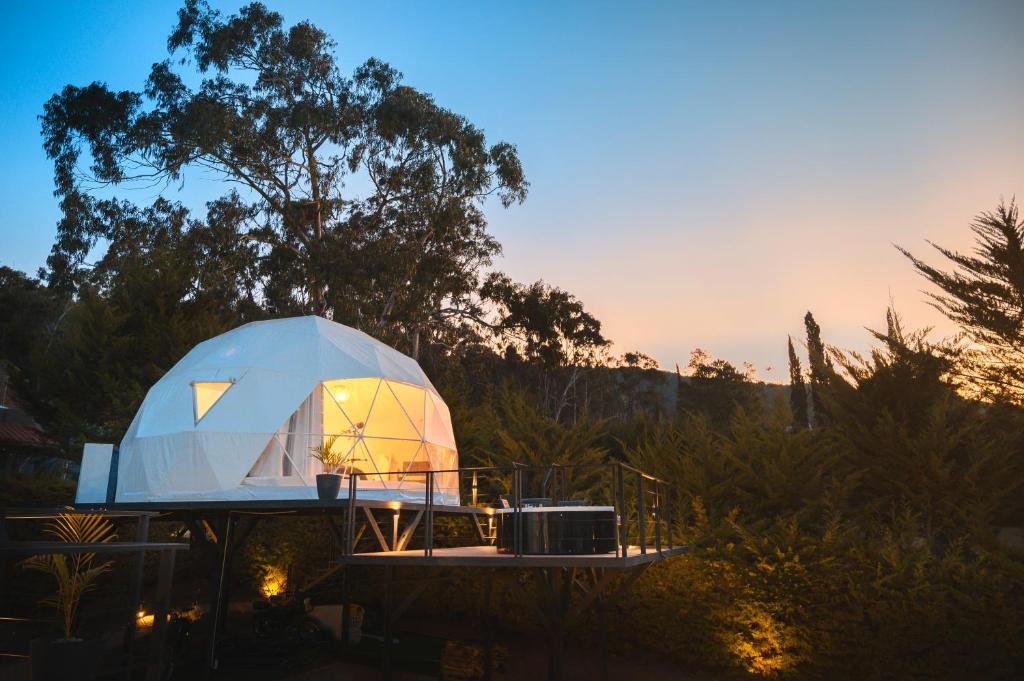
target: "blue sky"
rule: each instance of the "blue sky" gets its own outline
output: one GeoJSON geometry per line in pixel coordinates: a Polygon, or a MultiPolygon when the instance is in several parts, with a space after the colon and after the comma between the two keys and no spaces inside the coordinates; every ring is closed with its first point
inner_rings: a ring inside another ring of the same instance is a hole
{"type": "MultiPolygon", "coordinates": [[[[407,81],[485,129],[491,139],[517,143],[533,188],[526,204],[507,210],[489,206],[492,229],[506,249],[497,266],[520,280],[542,279],[576,293],[601,320],[619,350],[644,349],[669,368],[698,345],[734,361],[752,360],[769,380],[784,378],[785,335],[801,333],[803,311],[813,309],[829,341],[860,350],[867,345],[865,326],[880,326],[890,297],[913,326],[938,324],[940,333],[950,330],[922,300],[922,284],[890,244],[899,243],[922,251],[925,238],[967,248],[969,218],[1024,188],[1024,2],[469,3],[269,2],[291,22],[310,19],[336,37],[341,64],[348,70],[373,55],[404,71],[407,81]]],[[[36,118],[47,98],[66,84],[101,80],[116,88],[140,88],[152,63],[166,58],[165,38],[175,19],[175,3],[138,1],[131,3],[41,3],[8,6],[0,33],[0,136],[5,160],[0,166],[0,263],[32,272],[43,263],[52,241],[58,212],[36,118]]],[[[201,177],[187,178],[183,200],[197,204],[220,189],[201,177]]],[[[151,201],[152,191],[132,190],[120,194],[139,201],[151,201]]],[[[241,3],[213,3],[229,13],[241,3]]]]}

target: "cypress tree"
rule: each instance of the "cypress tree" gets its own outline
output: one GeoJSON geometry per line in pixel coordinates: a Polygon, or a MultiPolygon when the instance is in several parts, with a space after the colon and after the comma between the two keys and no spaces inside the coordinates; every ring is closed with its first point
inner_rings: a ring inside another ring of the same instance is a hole
{"type": "Polygon", "coordinates": [[[799,427],[804,428],[809,427],[807,396],[805,383],[800,362],[793,345],[791,337],[787,338],[788,345],[790,380],[790,404],[793,414],[795,424],[799,427]]]}
{"type": "Polygon", "coordinates": [[[831,363],[826,356],[819,326],[809,310],[804,319],[807,337],[808,356],[810,372],[810,388],[811,398],[808,422],[810,427],[823,425],[826,419],[826,411],[823,401],[825,385],[832,370],[831,363]]]}

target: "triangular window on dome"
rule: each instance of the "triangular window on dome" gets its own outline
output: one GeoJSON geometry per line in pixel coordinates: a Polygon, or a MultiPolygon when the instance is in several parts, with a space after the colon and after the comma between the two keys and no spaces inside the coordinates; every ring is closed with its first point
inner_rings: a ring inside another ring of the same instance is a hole
{"type": "Polygon", "coordinates": [[[192,382],[194,401],[194,414],[196,425],[205,415],[220,399],[234,383],[233,381],[212,381],[208,382],[192,382]]]}

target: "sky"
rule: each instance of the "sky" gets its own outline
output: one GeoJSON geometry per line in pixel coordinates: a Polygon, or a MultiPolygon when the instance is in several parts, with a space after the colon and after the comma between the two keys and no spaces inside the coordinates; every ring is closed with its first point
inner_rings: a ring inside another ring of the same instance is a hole
{"type": "MultiPolygon", "coordinates": [[[[490,140],[516,143],[532,188],[526,203],[504,210],[494,201],[487,210],[492,231],[505,247],[495,266],[521,281],[543,280],[574,293],[603,324],[617,351],[642,350],[670,369],[697,346],[736,363],[750,360],[765,380],[786,380],[786,335],[803,338],[803,313],[812,309],[827,342],[862,352],[870,345],[866,327],[883,327],[885,308],[892,300],[910,327],[936,326],[935,337],[953,332],[921,293],[927,287],[892,244],[927,253],[926,239],[964,250],[971,247],[970,219],[1024,188],[1024,2],[509,2],[268,2],[291,23],[308,19],[335,37],[343,70],[350,71],[372,55],[403,71],[407,81],[485,130],[490,140]]],[[[166,37],[175,21],[175,2],[137,0],[124,2],[9,3],[0,32],[0,264],[31,272],[42,266],[52,244],[59,213],[36,119],[45,101],[65,85],[102,81],[117,89],[140,89],[152,63],[166,59],[166,37]]],[[[208,180],[187,177],[182,199],[197,204],[220,191],[208,180]]],[[[135,189],[118,195],[149,203],[153,191],[135,189]]],[[[242,3],[213,1],[213,6],[231,13],[242,3]]]]}

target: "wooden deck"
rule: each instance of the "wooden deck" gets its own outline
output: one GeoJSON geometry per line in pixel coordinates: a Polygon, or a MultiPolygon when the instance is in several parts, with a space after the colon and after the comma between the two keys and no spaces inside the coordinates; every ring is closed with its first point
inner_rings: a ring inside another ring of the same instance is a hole
{"type": "MultiPolygon", "coordinates": [[[[347,509],[349,502],[345,497],[336,500],[324,501],[314,499],[272,500],[181,501],[93,503],[74,504],[74,508],[81,510],[101,510],[105,513],[121,511],[126,512],[155,512],[160,513],[218,511],[307,514],[340,513],[347,509]]],[[[426,504],[422,502],[385,500],[357,497],[355,504],[358,508],[416,511],[426,510],[426,504]]],[[[435,504],[432,509],[435,514],[455,514],[480,516],[493,514],[495,509],[473,506],[460,506],[435,504]]]]}
{"type": "Polygon", "coordinates": [[[593,555],[517,555],[498,553],[496,547],[484,545],[451,548],[435,548],[430,556],[421,549],[359,553],[338,558],[339,563],[353,565],[404,566],[454,566],[477,567],[542,568],[576,567],[581,568],[629,568],[659,561],[670,557],[684,554],[689,551],[689,546],[677,546],[670,549],[663,547],[660,553],[654,546],[648,546],[645,554],[641,552],[639,546],[630,546],[625,557],[617,556],[613,553],[593,555]]]}

